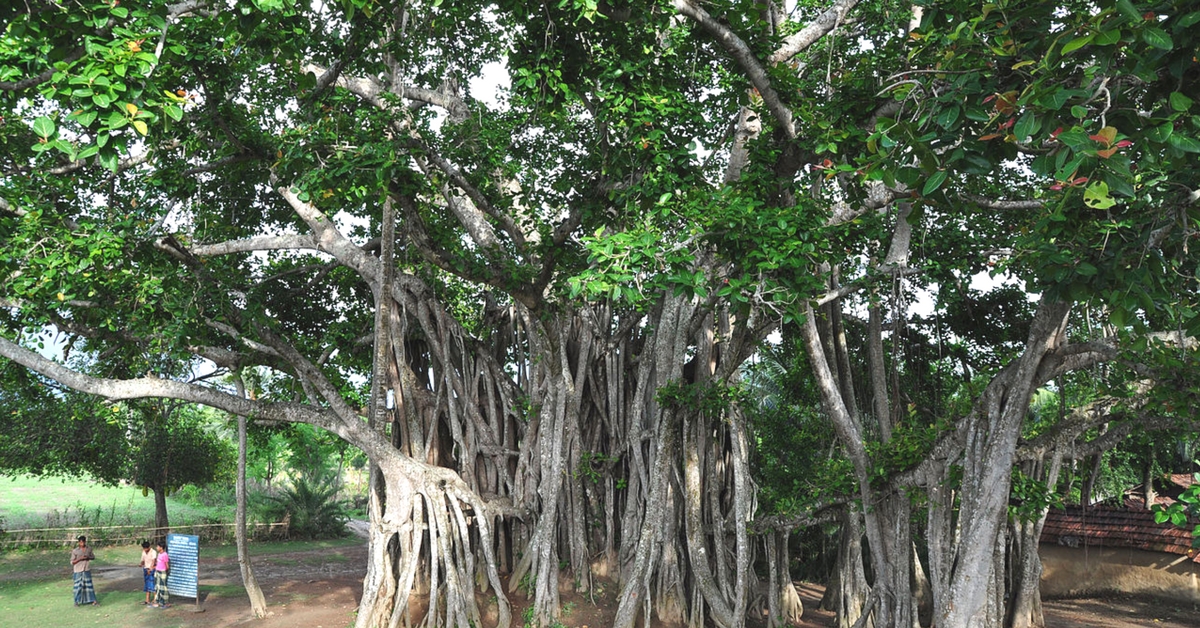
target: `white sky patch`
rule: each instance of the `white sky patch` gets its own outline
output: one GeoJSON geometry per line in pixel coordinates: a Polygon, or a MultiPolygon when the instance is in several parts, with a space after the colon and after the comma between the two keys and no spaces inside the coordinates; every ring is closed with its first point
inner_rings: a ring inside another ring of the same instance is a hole
{"type": "MultiPolygon", "coordinates": [[[[1006,286],[1015,286],[1019,287],[1017,279],[1006,273],[993,276],[988,271],[982,271],[971,276],[968,284],[969,289],[984,292],[989,292],[999,287],[1006,286]]],[[[926,289],[919,290],[915,300],[909,305],[908,314],[927,318],[933,316],[935,309],[935,296],[940,287],[935,284],[926,289]]],[[[1028,296],[1031,301],[1037,300],[1040,295],[1032,294],[1028,296]]]]}
{"type": "Polygon", "coordinates": [[[368,230],[370,221],[368,216],[355,214],[344,210],[340,210],[332,216],[332,221],[338,231],[344,234],[348,234],[352,233],[357,229],[362,229],[365,233],[368,230]]]}
{"type": "Polygon", "coordinates": [[[499,108],[503,104],[500,99],[500,94],[508,91],[511,86],[508,73],[505,68],[506,59],[485,64],[482,68],[479,76],[471,78],[469,82],[469,88],[472,96],[492,108],[499,108]]]}

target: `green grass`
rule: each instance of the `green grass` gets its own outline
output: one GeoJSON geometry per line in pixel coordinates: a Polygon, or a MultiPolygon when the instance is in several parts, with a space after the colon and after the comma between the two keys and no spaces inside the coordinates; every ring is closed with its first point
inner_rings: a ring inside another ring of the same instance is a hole
{"type": "Polygon", "coordinates": [[[174,621],[160,613],[153,614],[142,607],[136,595],[120,592],[110,592],[98,581],[97,599],[101,603],[97,606],[74,607],[72,603],[72,580],[64,567],[58,577],[31,581],[7,581],[0,584],[0,614],[5,624],[25,628],[54,628],[62,626],[127,626],[182,627],[188,625],[182,621],[174,621]]]}
{"type": "MultiPolygon", "coordinates": [[[[101,626],[109,628],[215,628],[214,618],[205,613],[193,613],[182,607],[178,611],[163,613],[141,606],[140,596],[118,588],[125,585],[97,580],[98,607],[74,607],[70,602],[73,595],[67,547],[47,549],[0,550],[0,625],[27,628],[56,628],[60,626],[101,626]]],[[[133,487],[106,487],[89,481],[0,476],[0,514],[9,530],[42,526],[57,517],[62,526],[63,513],[76,520],[83,510],[90,521],[100,518],[99,525],[140,525],[153,521],[154,499],[133,487]]],[[[363,545],[362,539],[350,538],[321,541],[252,542],[249,547],[251,556],[271,563],[277,555],[296,552],[319,552],[321,563],[349,560],[340,550],[363,545]]],[[[231,520],[233,508],[199,509],[168,497],[168,510],[173,527],[208,519],[231,520]]],[[[97,546],[93,570],[116,566],[132,567],[140,555],[139,545],[124,543],[110,546],[97,546]]],[[[206,599],[242,598],[245,594],[240,585],[201,585],[206,599]]],[[[201,560],[237,557],[234,545],[201,544],[201,560]]],[[[282,593],[276,604],[301,603],[303,596],[282,593]]],[[[308,558],[280,557],[280,561],[308,563],[308,558]]]]}
{"type": "MultiPolygon", "coordinates": [[[[142,524],[153,521],[154,513],[153,493],[143,497],[141,489],[131,486],[107,487],[93,481],[73,479],[0,476],[0,516],[5,519],[4,527],[8,529],[55,527],[62,524],[63,515],[76,520],[83,512],[91,520],[98,520],[107,525],[142,524]]],[[[197,508],[168,497],[168,513],[173,524],[185,524],[212,518],[226,520],[232,518],[229,509],[215,508],[197,508]]]]}
{"type": "MultiPolygon", "coordinates": [[[[56,549],[39,549],[11,551],[0,553],[0,582],[4,583],[0,587],[7,587],[12,575],[17,573],[21,579],[61,578],[69,576],[70,565],[69,560],[70,549],[64,547],[56,549]]],[[[128,567],[136,564],[140,555],[140,546],[136,545],[95,548],[96,558],[92,564],[94,570],[106,567],[128,567]]]]}
{"type": "MultiPolygon", "coordinates": [[[[185,612],[164,613],[141,605],[141,597],[126,591],[108,590],[98,583],[97,597],[99,606],[74,607],[72,603],[72,580],[68,577],[60,577],[52,580],[5,582],[0,586],[0,616],[5,626],[19,626],[23,628],[58,628],[62,626],[101,626],[107,628],[143,627],[150,628],[187,628],[212,625],[212,621],[203,614],[192,614],[181,607],[190,601],[183,599],[177,605],[185,612]]],[[[241,587],[224,586],[220,587],[203,587],[210,597],[218,592],[223,596],[244,595],[241,587]]]]}
{"type": "Polygon", "coordinates": [[[53,570],[58,569],[63,572],[63,562],[70,563],[64,559],[68,555],[65,549],[58,550],[47,550],[13,551],[0,553],[0,580],[4,580],[6,576],[17,573],[36,573],[48,577],[54,577],[53,570]]]}
{"type": "MultiPolygon", "coordinates": [[[[322,564],[347,561],[348,557],[338,552],[341,548],[361,547],[364,541],[356,536],[343,539],[319,541],[255,542],[248,545],[250,556],[279,565],[322,564]],[[273,559],[272,556],[297,552],[319,552],[319,556],[282,559],[273,559]]],[[[23,579],[59,578],[66,574],[69,550],[65,548],[52,549],[37,549],[0,552],[0,587],[7,587],[14,573],[23,579]]],[[[128,566],[136,563],[140,554],[140,546],[134,544],[96,548],[95,569],[110,566],[128,566]]],[[[202,545],[200,551],[202,560],[236,558],[236,547],[232,545],[202,545]]]]}

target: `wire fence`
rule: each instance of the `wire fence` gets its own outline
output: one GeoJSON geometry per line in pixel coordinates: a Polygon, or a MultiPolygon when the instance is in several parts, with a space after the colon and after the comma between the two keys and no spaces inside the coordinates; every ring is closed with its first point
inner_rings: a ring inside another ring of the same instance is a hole
{"type": "MultiPolygon", "coordinates": [[[[165,538],[168,532],[196,535],[206,544],[219,544],[232,543],[235,538],[235,524],[231,523],[176,524],[166,528],[158,528],[151,525],[112,525],[104,526],[88,525],[0,530],[0,550],[9,550],[21,548],[49,548],[74,546],[78,536],[85,535],[91,546],[126,545],[165,538]]],[[[290,522],[286,520],[274,523],[247,523],[247,536],[253,540],[275,540],[288,538],[290,522]]]]}

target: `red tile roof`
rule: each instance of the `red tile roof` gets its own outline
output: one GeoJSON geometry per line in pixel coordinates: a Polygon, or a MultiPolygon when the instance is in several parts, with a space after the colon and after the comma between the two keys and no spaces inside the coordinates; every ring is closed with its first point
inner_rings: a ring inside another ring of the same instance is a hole
{"type": "Polygon", "coordinates": [[[1198,522],[1192,520],[1186,528],[1177,527],[1168,523],[1160,524],[1155,523],[1153,513],[1146,510],[1129,510],[1095,506],[1085,509],[1071,506],[1065,509],[1051,508],[1047,515],[1040,541],[1044,544],[1057,544],[1071,546],[1094,546],[1125,547],[1188,556],[1193,562],[1200,563],[1200,552],[1192,547],[1193,538],[1191,530],[1198,522]]]}

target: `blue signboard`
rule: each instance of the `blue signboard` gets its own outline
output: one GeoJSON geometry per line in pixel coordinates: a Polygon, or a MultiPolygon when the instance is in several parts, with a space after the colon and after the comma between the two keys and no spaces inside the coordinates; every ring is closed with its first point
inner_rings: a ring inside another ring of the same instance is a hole
{"type": "Polygon", "coordinates": [[[167,534],[167,548],[170,561],[168,584],[168,590],[171,596],[198,598],[198,559],[199,537],[194,535],[167,534]]]}

